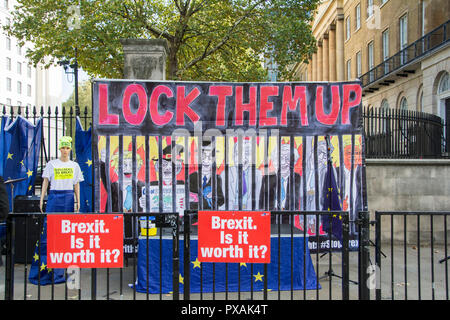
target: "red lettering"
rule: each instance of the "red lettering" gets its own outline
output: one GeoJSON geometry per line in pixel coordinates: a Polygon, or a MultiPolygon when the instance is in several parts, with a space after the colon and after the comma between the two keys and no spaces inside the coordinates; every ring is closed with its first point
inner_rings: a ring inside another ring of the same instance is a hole
{"type": "Polygon", "coordinates": [[[226,97],[232,95],[232,87],[230,86],[211,86],[209,91],[209,95],[212,96],[216,96],[218,97],[218,101],[216,111],[216,126],[225,126],[225,113],[226,101],[226,97]]]}
{"type": "Polygon", "coordinates": [[[351,107],[352,108],[360,105],[362,97],[362,94],[361,85],[357,84],[345,84],[347,85],[343,85],[343,98],[342,115],[341,113],[342,120],[342,124],[350,124],[349,116],[351,107]],[[355,97],[352,101],[350,101],[350,97],[352,92],[354,93],[355,97]]]}
{"type": "Polygon", "coordinates": [[[292,97],[292,90],[291,86],[285,86],[283,93],[283,101],[281,117],[281,125],[287,125],[287,111],[294,111],[297,109],[297,105],[299,102],[300,114],[301,122],[302,126],[308,126],[307,108],[306,93],[306,86],[295,86],[294,97],[292,97]]]}
{"type": "Polygon", "coordinates": [[[159,97],[163,94],[170,98],[173,97],[173,93],[170,88],[164,85],[158,85],[153,91],[150,100],[150,115],[153,122],[157,125],[162,126],[170,122],[173,116],[173,112],[167,110],[162,116],[158,111],[158,105],[159,97]]]}
{"type": "Polygon", "coordinates": [[[260,88],[260,94],[261,98],[260,105],[260,125],[263,126],[273,126],[277,124],[277,118],[275,117],[269,117],[267,116],[267,112],[273,109],[273,103],[268,101],[268,97],[271,96],[277,96],[278,94],[278,86],[266,86],[260,88]]]}
{"type": "Polygon", "coordinates": [[[331,110],[329,114],[325,114],[323,106],[323,86],[317,86],[316,91],[316,114],[317,120],[323,124],[328,125],[333,125],[336,123],[339,113],[340,105],[339,86],[331,86],[332,92],[332,105],[331,110]]]}
{"type": "Polygon", "coordinates": [[[249,125],[254,126],[256,125],[256,108],[257,108],[256,104],[257,88],[253,86],[249,88],[249,103],[245,104],[243,102],[243,86],[236,86],[236,106],[235,121],[235,125],[243,125],[243,121],[244,117],[243,112],[248,110],[249,114],[249,125]]]}
{"type": "Polygon", "coordinates": [[[116,114],[109,114],[108,111],[108,85],[106,84],[99,84],[99,124],[102,125],[118,125],[119,121],[119,116],[116,114]]]}
{"type": "Polygon", "coordinates": [[[184,115],[186,115],[190,118],[193,123],[197,122],[200,118],[198,114],[189,106],[200,94],[199,88],[195,88],[185,97],[185,86],[177,86],[177,91],[176,124],[178,126],[184,126],[184,115]]]}
{"type": "Polygon", "coordinates": [[[129,84],[125,90],[123,97],[123,102],[122,104],[124,117],[127,122],[133,125],[140,125],[144,119],[147,112],[147,95],[145,89],[141,85],[137,84],[129,84]],[[131,97],[135,94],[138,96],[139,104],[137,112],[133,113],[130,108],[130,103],[131,97]]]}

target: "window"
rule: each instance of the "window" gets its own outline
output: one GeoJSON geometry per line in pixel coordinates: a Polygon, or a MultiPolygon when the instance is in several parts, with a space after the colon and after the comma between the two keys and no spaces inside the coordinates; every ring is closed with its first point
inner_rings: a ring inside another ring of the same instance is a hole
{"type": "Polygon", "coordinates": [[[350,25],[350,17],[347,17],[346,22],[346,40],[350,39],[351,34],[350,25]]]}
{"type": "Polygon", "coordinates": [[[421,32],[421,36],[424,36],[425,34],[425,14],[426,12],[424,0],[420,1],[420,22],[421,32]]]}
{"type": "MultiPolygon", "coordinates": [[[[407,47],[408,40],[407,39],[407,16],[406,14],[400,18],[399,23],[399,45],[400,51],[401,51],[407,47]]],[[[402,64],[406,63],[407,59],[407,55],[406,49],[400,56],[402,64]]]]}
{"type": "Polygon", "coordinates": [[[4,8],[9,9],[9,1],[8,0],[4,0],[4,8]]]}
{"type": "Polygon", "coordinates": [[[31,92],[32,90],[31,85],[27,85],[27,96],[31,97],[31,92]]]}
{"type": "Polygon", "coordinates": [[[11,91],[11,78],[7,78],[6,81],[6,85],[7,91],[11,91]]]}
{"type": "Polygon", "coordinates": [[[32,70],[30,65],[27,65],[27,74],[28,78],[32,78],[31,77],[32,70]]]}
{"type": "Polygon", "coordinates": [[[11,50],[11,39],[8,37],[6,37],[6,48],[7,50],[11,50]]]}
{"type": "Polygon", "coordinates": [[[389,66],[388,62],[386,62],[389,58],[389,28],[382,33],[382,46],[383,54],[384,68],[384,72],[385,74],[389,73],[389,66]]]}
{"type": "Polygon", "coordinates": [[[423,87],[422,85],[419,89],[418,93],[417,106],[417,111],[422,112],[423,112],[423,87]]]}
{"type": "Polygon", "coordinates": [[[18,94],[22,94],[22,84],[19,80],[17,83],[17,92],[18,94]]]}
{"type": "Polygon", "coordinates": [[[18,43],[17,46],[17,53],[18,55],[22,55],[22,45],[21,47],[18,43]]]}
{"type": "Polygon", "coordinates": [[[374,11],[373,4],[373,0],[367,0],[367,18],[369,18],[373,15],[374,11]]]}
{"type": "Polygon", "coordinates": [[[10,107],[11,103],[11,99],[9,98],[6,99],[7,105],[9,105],[10,107]]]}
{"type": "Polygon", "coordinates": [[[387,100],[388,99],[383,99],[380,106],[380,109],[385,110],[389,109],[389,104],[387,100]]]}
{"type": "Polygon", "coordinates": [[[6,60],[6,69],[9,71],[11,71],[11,58],[7,57],[6,60]]]}
{"type": "Polygon", "coordinates": [[[351,60],[348,60],[347,63],[347,80],[351,80],[351,60]]]}
{"type": "Polygon", "coordinates": [[[22,73],[22,63],[18,62],[17,63],[17,72],[20,76],[22,73]]]}
{"type": "Polygon", "coordinates": [[[371,71],[374,67],[374,54],[373,50],[374,46],[373,45],[373,41],[371,41],[368,45],[368,69],[370,72],[369,77],[370,77],[370,81],[374,81],[374,71],[371,71]]]}
{"type": "Polygon", "coordinates": [[[360,28],[361,24],[361,8],[360,4],[358,4],[355,9],[355,26],[356,24],[355,30],[358,30],[360,28]]]}
{"type": "Polygon", "coordinates": [[[357,77],[360,77],[362,73],[361,58],[361,51],[360,51],[358,52],[357,52],[356,56],[357,72],[357,77]]]}
{"type": "Polygon", "coordinates": [[[438,95],[442,94],[449,90],[450,90],[449,83],[449,74],[446,72],[447,73],[443,74],[439,82],[438,91],[438,95]]]}
{"type": "Polygon", "coordinates": [[[402,97],[400,101],[400,102],[399,106],[400,110],[405,111],[408,109],[408,103],[406,98],[404,97],[402,97]]]}

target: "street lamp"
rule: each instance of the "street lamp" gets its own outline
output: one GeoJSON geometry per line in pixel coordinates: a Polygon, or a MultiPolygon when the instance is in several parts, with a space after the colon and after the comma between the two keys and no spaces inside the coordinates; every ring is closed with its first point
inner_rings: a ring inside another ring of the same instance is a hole
{"type": "Polygon", "coordinates": [[[58,62],[58,64],[64,68],[65,74],[73,74],[75,78],[75,106],[77,109],[79,105],[78,98],[78,71],[77,52],[77,48],[75,48],[75,61],[72,65],[69,60],[63,60],[58,62]],[[69,70],[69,68],[71,69],[73,70],[69,70]]]}

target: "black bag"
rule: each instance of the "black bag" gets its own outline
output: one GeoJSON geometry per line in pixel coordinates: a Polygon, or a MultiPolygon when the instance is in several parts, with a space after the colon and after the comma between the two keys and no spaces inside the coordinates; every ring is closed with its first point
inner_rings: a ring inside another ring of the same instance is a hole
{"type": "Polygon", "coordinates": [[[9,203],[8,196],[5,184],[4,185],[4,180],[2,176],[0,176],[0,221],[4,221],[6,218],[9,212],[9,203]]]}

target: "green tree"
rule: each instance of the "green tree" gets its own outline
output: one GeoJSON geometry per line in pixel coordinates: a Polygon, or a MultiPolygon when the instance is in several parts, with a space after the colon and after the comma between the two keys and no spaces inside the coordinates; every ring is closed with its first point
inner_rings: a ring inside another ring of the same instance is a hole
{"type": "Polygon", "coordinates": [[[75,137],[76,122],[75,121],[77,114],[80,118],[80,120],[84,130],[88,130],[91,125],[92,119],[92,100],[91,81],[87,80],[80,83],[78,86],[79,108],[77,109],[75,105],[75,94],[73,90],[71,95],[62,103],[62,107],[66,113],[64,113],[65,117],[64,119],[66,130],[66,134],[75,137]]]}
{"type": "Polygon", "coordinates": [[[267,74],[261,63],[262,59],[270,54],[274,57],[279,67],[279,72],[286,80],[289,76],[288,66],[296,62],[307,60],[315,49],[315,40],[312,34],[310,24],[314,12],[320,0],[117,0],[19,0],[13,16],[13,24],[4,28],[9,35],[17,37],[21,42],[30,41],[35,46],[26,54],[33,63],[43,62],[45,57],[53,57],[49,64],[57,60],[74,58],[74,47],[78,49],[78,64],[93,77],[123,78],[123,51],[120,42],[120,38],[163,38],[168,41],[167,78],[175,80],[235,81],[265,81],[267,74]],[[79,16],[74,9],[73,5],[79,5],[79,16]],[[80,26],[74,29],[68,26],[80,26]]]}

